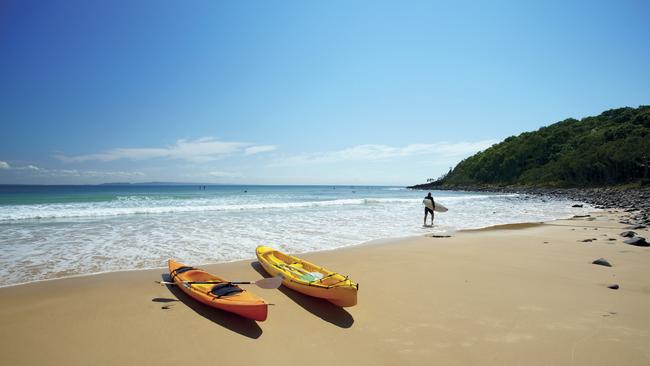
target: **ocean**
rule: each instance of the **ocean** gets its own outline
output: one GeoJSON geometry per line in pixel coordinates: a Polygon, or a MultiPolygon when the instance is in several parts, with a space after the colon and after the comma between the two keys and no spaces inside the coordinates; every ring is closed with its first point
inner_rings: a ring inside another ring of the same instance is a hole
{"type": "Polygon", "coordinates": [[[546,221],[588,212],[593,207],[573,208],[575,202],[526,195],[439,191],[432,191],[434,198],[450,210],[445,213],[436,213],[435,227],[423,227],[423,198],[426,192],[396,187],[372,186],[232,186],[160,185],[101,185],[97,186],[0,186],[0,287],[40,280],[114,271],[163,267],[169,258],[196,265],[254,258],[254,247],[263,244],[294,253],[333,249],[362,243],[375,239],[412,236],[430,233],[451,234],[456,230],[485,227],[499,224],[546,221]]]}

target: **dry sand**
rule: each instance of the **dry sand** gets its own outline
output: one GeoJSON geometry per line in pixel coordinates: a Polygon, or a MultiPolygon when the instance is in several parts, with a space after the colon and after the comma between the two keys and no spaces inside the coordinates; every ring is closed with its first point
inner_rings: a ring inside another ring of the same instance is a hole
{"type": "MultiPolygon", "coordinates": [[[[516,225],[459,233],[449,238],[426,237],[387,241],[332,251],[306,254],[302,257],[349,275],[360,284],[359,305],[345,310],[284,288],[277,290],[252,289],[272,303],[267,322],[256,323],[200,305],[174,289],[154,284],[166,270],[133,271],[42,282],[0,289],[0,365],[167,365],[185,363],[295,365],[301,363],[328,365],[650,365],[650,249],[623,244],[617,214],[594,213],[596,220],[577,219],[538,224],[516,225]],[[611,268],[590,264],[602,256],[614,264],[611,268]],[[607,289],[609,284],[620,284],[620,290],[607,289]],[[578,242],[587,238],[598,239],[590,243],[578,242]]],[[[257,279],[260,270],[252,260],[202,267],[230,279],[257,279]]],[[[648,239],[647,229],[636,231],[648,239]]]]}

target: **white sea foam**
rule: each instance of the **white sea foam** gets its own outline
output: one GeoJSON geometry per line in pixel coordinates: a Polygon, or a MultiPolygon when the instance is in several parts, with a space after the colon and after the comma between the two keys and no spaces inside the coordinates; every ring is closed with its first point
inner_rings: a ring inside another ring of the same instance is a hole
{"type": "MultiPolygon", "coordinates": [[[[251,211],[279,209],[314,208],[318,207],[352,205],[364,205],[398,203],[417,203],[422,201],[418,198],[369,198],[341,199],[303,202],[276,202],[233,204],[214,204],[210,201],[200,200],[153,200],[148,197],[118,197],[119,207],[115,202],[105,203],[86,203],[21,205],[5,207],[0,214],[0,222],[5,221],[74,218],[92,218],[112,216],[177,213],[220,211],[251,211]]],[[[468,195],[457,197],[447,197],[445,201],[452,202],[475,200],[484,200],[496,197],[514,197],[518,195],[468,195]]]]}
{"type": "Polygon", "coordinates": [[[169,257],[193,264],[201,264],[253,258],[255,246],[263,244],[292,252],[302,252],[337,248],[380,238],[449,232],[459,229],[518,222],[542,221],[584,213],[592,207],[572,208],[572,202],[516,195],[440,192],[434,194],[437,200],[449,208],[449,212],[437,215],[435,228],[422,228],[422,192],[374,190],[340,193],[296,189],[289,194],[263,193],[181,198],[170,195],[119,195],[115,199],[103,202],[51,203],[0,206],[0,286],[36,280],[118,270],[161,267],[169,257]]]}
{"type": "MultiPolygon", "coordinates": [[[[340,199],[336,200],[303,202],[288,202],[236,204],[205,204],[199,201],[191,202],[184,202],[178,205],[155,205],[151,206],[139,205],[127,207],[114,207],[98,204],[66,204],[34,205],[12,209],[7,207],[0,215],[0,221],[39,219],[74,218],[117,216],[147,214],[182,213],[187,212],[232,211],[279,209],[288,209],[327,206],[354,205],[364,205],[376,203],[407,202],[413,202],[418,201],[411,199],[340,199]]],[[[142,200],[126,199],[120,199],[121,202],[129,201],[141,204],[142,200]]]]}

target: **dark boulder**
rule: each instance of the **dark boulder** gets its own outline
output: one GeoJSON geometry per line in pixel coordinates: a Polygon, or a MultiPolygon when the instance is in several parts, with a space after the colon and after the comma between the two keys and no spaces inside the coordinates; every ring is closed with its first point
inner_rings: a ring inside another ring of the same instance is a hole
{"type": "Polygon", "coordinates": [[[594,264],[608,267],[612,267],[612,266],[607,260],[603,258],[600,258],[595,260],[591,263],[594,264]]]}
{"type": "Polygon", "coordinates": [[[629,237],[627,238],[633,237],[637,234],[633,231],[625,231],[621,233],[620,232],[620,236],[625,237],[629,237]]]}
{"type": "Polygon", "coordinates": [[[638,237],[634,237],[624,240],[624,243],[636,246],[640,246],[645,247],[650,246],[650,242],[649,244],[643,237],[640,237],[636,236],[638,237]]]}

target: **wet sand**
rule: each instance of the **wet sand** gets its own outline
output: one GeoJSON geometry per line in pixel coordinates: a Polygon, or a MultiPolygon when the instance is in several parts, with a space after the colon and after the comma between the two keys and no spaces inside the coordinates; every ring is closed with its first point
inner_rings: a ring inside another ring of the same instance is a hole
{"type": "MultiPolygon", "coordinates": [[[[168,365],[182,362],[220,364],[237,363],[286,365],[307,362],[316,365],[434,365],[650,365],[650,249],[627,245],[619,235],[624,225],[618,223],[620,214],[594,213],[591,217],[537,224],[512,225],[457,233],[448,238],[424,237],[382,241],[338,250],[305,254],[301,257],[349,275],[360,284],[359,305],[343,309],[317,299],[310,298],[282,287],[278,290],[251,289],[271,303],[268,321],[256,323],[201,305],[174,288],[153,283],[165,277],[166,270],[132,271],[64,279],[0,288],[0,363],[4,365],[168,365]],[[613,267],[596,266],[590,262],[603,256],[613,267]],[[607,289],[607,285],[619,284],[619,290],[607,289]]],[[[252,260],[202,267],[231,280],[259,279],[262,269],[252,260]]],[[[650,232],[644,228],[636,233],[649,239],[650,232]]]]}

